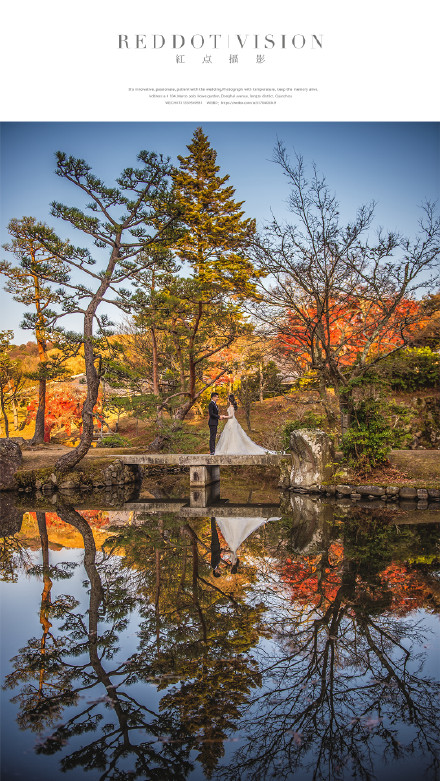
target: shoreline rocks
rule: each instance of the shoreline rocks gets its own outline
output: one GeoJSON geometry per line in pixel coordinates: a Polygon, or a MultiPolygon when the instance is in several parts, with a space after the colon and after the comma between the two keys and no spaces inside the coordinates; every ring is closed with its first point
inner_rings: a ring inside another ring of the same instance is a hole
{"type": "Polygon", "coordinates": [[[89,462],[79,468],[63,474],[58,474],[51,468],[17,472],[15,476],[15,483],[8,490],[16,490],[28,493],[38,491],[46,495],[58,492],[89,492],[108,489],[112,487],[121,487],[141,482],[142,474],[139,466],[126,464],[116,458],[112,461],[99,463],[89,462]]]}
{"type": "Polygon", "coordinates": [[[431,488],[407,486],[398,487],[396,486],[384,486],[336,484],[337,485],[322,485],[312,489],[305,486],[291,485],[288,490],[295,493],[312,493],[338,497],[356,501],[368,499],[369,501],[378,500],[382,502],[399,501],[409,501],[419,503],[440,502],[440,488],[431,488]]]}

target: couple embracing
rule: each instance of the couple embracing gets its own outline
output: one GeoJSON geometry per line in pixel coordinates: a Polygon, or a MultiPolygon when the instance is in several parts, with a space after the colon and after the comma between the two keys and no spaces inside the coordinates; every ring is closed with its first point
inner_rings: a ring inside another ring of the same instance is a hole
{"type": "Polygon", "coordinates": [[[269,452],[252,441],[235,418],[235,413],[238,407],[235,397],[232,393],[228,397],[227,415],[221,415],[217,405],[218,397],[218,393],[211,393],[211,400],[209,406],[209,419],[208,423],[210,431],[210,454],[224,455],[231,454],[247,455],[260,454],[265,454],[269,452]],[[223,418],[227,421],[216,447],[216,439],[218,424],[223,418]]]}

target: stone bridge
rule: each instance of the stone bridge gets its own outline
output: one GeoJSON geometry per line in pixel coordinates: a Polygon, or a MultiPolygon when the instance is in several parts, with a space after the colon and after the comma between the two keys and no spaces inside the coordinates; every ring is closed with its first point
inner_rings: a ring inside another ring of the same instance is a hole
{"type": "Polygon", "coordinates": [[[144,466],[160,466],[164,467],[175,466],[189,467],[190,497],[190,507],[204,507],[218,500],[220,495],[220,467],[259,466],[280,466],[284,463],[292,464],[290,455],[280,454],[248,455],[219,455],[197,454],[144,454],[140,455],[120,455],[117,459],[126,464],[144,466]]]}

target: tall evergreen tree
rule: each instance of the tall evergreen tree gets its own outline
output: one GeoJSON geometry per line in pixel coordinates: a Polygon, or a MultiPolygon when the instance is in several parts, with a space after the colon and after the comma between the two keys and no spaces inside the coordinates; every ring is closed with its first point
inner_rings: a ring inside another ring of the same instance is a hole
{"type": "Polygon", "coordinates": [[[244,202],[234,201],[235,189],[227,184],[230,175],[219,176],[220,168],[216,163],[217,153],[210,145],[208,138],[199,126],[194,133],[192,141],[187,147],[190,154],[186,157],[179,156],[180,167],[174,174],[174,190],[183,221],[187,229],[177,246],[177,253],[182,260],[190,265],[199,281],[206,286],[214,285],[237,295],[245,295],[253,292],[257,272],[247,256],[247,250],[255,231],[255,220],[243,218],[244,212],[241,208],[244,202]]]}
{"type": "Polygon", "coordinates": [[[220,168],[216,163],[217,154],[201,128],[197,128],[189,145],[187,157],[179,156],[180,168],[173,173],[174,193],[184,231],[174,246],[177,255],[190,272],[189,277],[172,284],[164,292],[164,308],[170,317],[170,329],[180,370],[180,391],[176,395],[185,398],[174,410],[174,417],[181,421],[205,389],[227,369],[220,367],[215,379],[207,378],[202,374],[205,363],[230,345],[243,331],[245,324],[238,308],[239,301],[255,294],[256,282],[259,276],[247,254],[255,229],[255,220],[244,218],[243,203],[235,200],[235,189],[227,184],[229,175],[220,176],[220,168]]]}
{"type": "Polygon", "coordinates": [[[34,434],[32,444],[41,444],[44,440],[44,433],[47,379],[61,375],[63,356],[49,358],[48,352],[48,341],[54,337],[56,322],[60,313],[52,308],[63,303],[64,297],[60,288],[56,289],[46,281],[51,280],[61,286],[69,280],[68,267],[60,259],[47,250],[38,237],[38,233],[45,232],[50,234],[50,230],[46,225],[39,223],[32,217],[24,217],[20,219],[12,219],[7,227],[12,238],[11,242],[4,245],[4,249],[13,254],[18,261],[18,266],[13,266],[9,261],[1,261],[0,271],[7,279],[5,290],[13,295],[14,299],[27,307],[32,307],[33,311],[27,311],[21,324],[22,328],[34,330],[40,363],[36,376],[39,384],[39,397],[34,434]]]}

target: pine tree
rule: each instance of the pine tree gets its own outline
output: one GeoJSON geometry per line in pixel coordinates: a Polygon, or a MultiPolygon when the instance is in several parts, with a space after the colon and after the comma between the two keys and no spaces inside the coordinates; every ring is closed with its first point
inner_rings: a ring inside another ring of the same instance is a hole
{"type": "Polygon", "coordinates": [[[80,313],[83,318],[83,342],[87,387],[87,394],[82,411],[82,433],[78,446],[62,456],[54,465],[61,474],[74,467],[89,450],[94,432],[94,409],[97,401],[101,377],[102,357],[94,329],[97,325],[99,335],[105,335],[109,325],[108,315],[97,313],[102,303],[113,305],[126,313],[130,310],[131,290],[123,287],[126,282],[132,283],[143,270],[158,263],[153,250],[168,247],[175,237],[174,228],[177,218],[169,186],[170,167],[169,159],[143,150],[136,156],[140,167],[124,169],[116,181],[116,187],[109,187],[94,175],[90,166],[83,160],[58,152],[56,173],[77,188],[81,197],[85,194],[89,200],[84,210],[56,202],[52,202],[52,215],[65,221],[86,236],[99,251],[95,258],[89,249],[63,244],[43,232],[38,235],[46,249],[69,267],[76,278],[63,286],[69,294],[65,309],[66,314],[80,313]],[[101,264],[100,271],[94,268],[98,258],[101,264]]]}
{"type": "Polygon", "coordinates": [[[174,189],[182,220],[187,229],[177,246],[177,253],[181,260],[189,264],[198,280],[206,286],[215,285],[236,295],[247,295],[254,292],[254,283],[258,275],[247,255],[246,251],[255,232],[255,219],[243,219],[244,212],[241,208],[244,203],[234,201],[235,189],[227,184],[230,175],[219,176],[220,168],[216,163],[217,154],[201,128],[197,128],[188,147],[190,154],[186,157],[179,156],[180,168],[174,174],[174,189]]]}
{"type": "Polygon", "coordinates": [[[169,331],[172,336],[180,370],[180,396],[186,400],[172,411],[175,419],[182,420],[204,390],[224,373],[226,366],[212,379],[206,380],[202,369],[213,356],[228,348],[246,327],[239,305],[244,298],[255,295],[255,286],[259,275],[247,255],[255,229],[255,219],[244,219],[243,202],[234,201],[235,189],[228,183],[229,175],[220,176],[220,168],[216,163],[217,154],[201,128],[197,128],[188,147],[189,155],[185,157],[179,156],[180,168],[173,173],[174,193],[184,231],[174,246],[177,256],[192,273],[186,278],[175,281],[164,293],[165,301],[164,308],[170,315],[169,331]]]}
{"type": "Polygon", "coordinates": [[[25,217],[21,219],[12,219],[7,228],[13,240],[3,248],[13,254],[19,262],[16,267],[7,261],[0,262],[0,272],[8,279],[4,289],[11,294],[16,301],[34,309],[25,313],[21,327],[33,330],[36,338],[40,363],[36,378],[39,384],[39,398],[34,435],[32,439],[32,444],[41,444],[44,440],[46,393],[46,380],[63,374],[60,358],[50,358],[48,354],[48,342],[54,335],[55,324],[59,315],[52,307],[61,304],[64,298],[59,289],[55,290],[47,281],[49,279],[58,284],[64,284],[68,279],[68,269],[62,262],[44,247],[38,237],[39,232],[52,233],[44,223],[39,223],[32,217],[25,217]]]}

